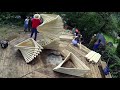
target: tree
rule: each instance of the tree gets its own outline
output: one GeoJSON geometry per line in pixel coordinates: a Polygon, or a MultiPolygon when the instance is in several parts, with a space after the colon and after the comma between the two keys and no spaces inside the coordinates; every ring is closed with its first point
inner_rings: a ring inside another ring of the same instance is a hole
{"type": "Polygon", "coordinates": [[[120,39],[116,50],[118,58],[119,57],[120,57],[120,39]]]}

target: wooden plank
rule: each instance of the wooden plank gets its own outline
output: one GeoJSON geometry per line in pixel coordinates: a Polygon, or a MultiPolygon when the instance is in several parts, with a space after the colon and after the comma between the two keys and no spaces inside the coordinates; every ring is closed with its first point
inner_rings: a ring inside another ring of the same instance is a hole
{"type": "Polygon", "coordinates": [[[70,52],[67,50],[65,49],[60,51],[63,56],[66,57],[67,57],[67,56],[70,52]]]}
{"type": "Polygon", "coordinates": [[[21,50],[23,56],[26,62],[27,63],[31,62],[34,58],[34,55],[30,56],[27,55],[24,51],[23,49],[23,51],[21,50]]]}
{"type": "Polygon", "coordinates": [[[87,53],[89,53],[91,50],[85,46],[81,44],[81,48],[87,53]]]}
{"type": "Polygon", "coordinates": [[[59,40],[73,40],[73,36],[67,35],[62,35],[58,37],[61,39],[59,40]]]}
{"type": "Polygon", "coordinates": [[[91,56],[91,54],[95,51],[91,51],[84,57],[89,58],[87,57],[91,56]]]}
{"type": "Polygon", "coordinates": [[[90,53],[90,54],[87,58],[87,59],[91,59],[96,53],[97,52],[94,52],[90,53]]]}
{"type": "Polygon", "coordinates": [[[92,62],[96,63],[100,60],[101,56],[99,53],[97,53],[88,61],[94,61],[92,62]]]}
{"type": "Polygon", "coordinates": [[[58,72],[72,75],[79,76],[83,75],[91,70],[79,59],[72,53],[70,52],[67,56],[64,61],[59,64],[58,66],[53,69],[53,70],[58,72]],[[62,66],[67,60],[71,59],[73,62],[75,66],[76,67],[72,68],[62,67],[62,66]]]}

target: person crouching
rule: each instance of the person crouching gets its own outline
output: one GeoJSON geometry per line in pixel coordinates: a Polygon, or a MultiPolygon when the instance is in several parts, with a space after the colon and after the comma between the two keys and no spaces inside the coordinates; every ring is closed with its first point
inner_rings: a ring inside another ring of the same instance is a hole
{"type": "Polygon", "coordinates": [[[72,40],[72,43],[70,44],[72,44],[77,47],[78,47],[78,43],[77,36],[72,40]]]}

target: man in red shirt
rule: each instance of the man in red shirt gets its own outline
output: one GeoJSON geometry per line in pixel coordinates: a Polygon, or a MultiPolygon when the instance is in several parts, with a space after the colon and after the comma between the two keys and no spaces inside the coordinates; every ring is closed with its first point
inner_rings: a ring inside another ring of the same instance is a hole
{"type": "Polygon", "coordinates": [[[37,27],[41,24],[40,15],[39,14],[35,14],[33,19],[32,20],[32,25],[31,38],[35,32],[35,36],[34,40],[36,40],[37,36],[37,27]]]}

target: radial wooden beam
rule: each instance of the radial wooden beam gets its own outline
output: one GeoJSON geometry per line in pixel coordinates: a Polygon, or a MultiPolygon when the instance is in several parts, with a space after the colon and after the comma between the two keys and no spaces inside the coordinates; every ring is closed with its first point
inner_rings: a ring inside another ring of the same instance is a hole
{"type": "Polygon", "coordinates": [[[69,40],[72,41],[74,37],[75,36],[67,35],[61,35],[59,36],[60,40],[65,40],[65,41],[69,40]]]}
{"type": "Polygon", "coordinates": [[[27,64],[28,63],[32,61],[32,60],[38,56],[38,53],[39,55],[41,51],[42,52],[43,47],[37,43],[34,39],[30,38],[26,40],[19,43],[20,44],[15,45],[16,49],[17,47],[21,52],[27,64]]]}
{"type": "Polygon", "coordinates": [[[70,52],[67,56],[64,61],[59,64],[58,66],[53,69],[54,71],[66,74],[77,76],[81,76],[85,74],[90,71],[89,67],[88,67],[79,59],[72,53],[70,52]],[[73,64],[73,67],[63,67],[63,64],[68,61],[71,60],[73,64]]]}

